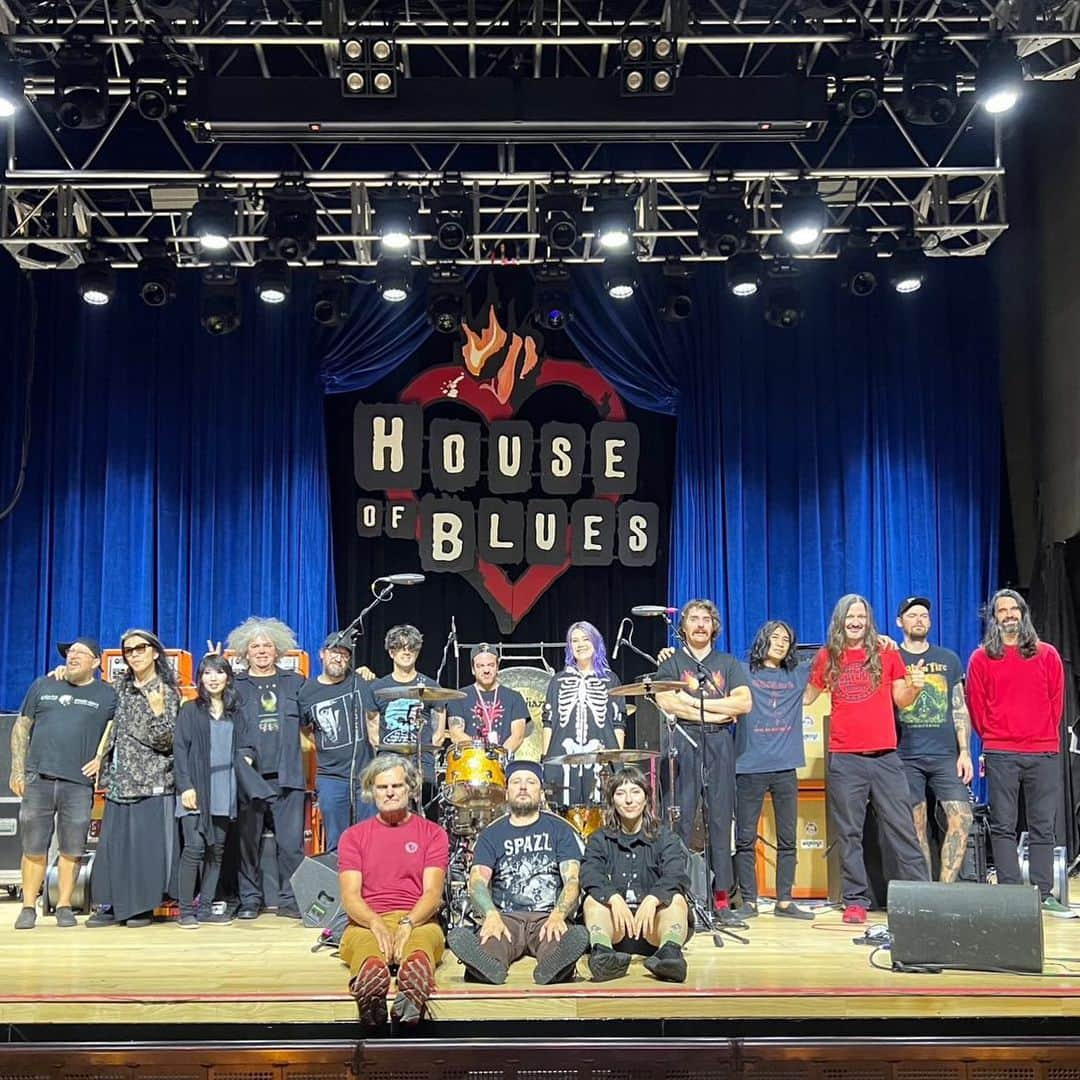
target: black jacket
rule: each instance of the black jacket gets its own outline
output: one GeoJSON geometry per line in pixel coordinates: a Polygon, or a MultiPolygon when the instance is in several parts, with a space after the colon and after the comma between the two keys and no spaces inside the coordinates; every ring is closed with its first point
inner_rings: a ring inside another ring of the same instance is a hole
{"type": "Polygon", "coordinates": [[[639,903],[647,895],[654,895],[661,905],[669,904],[676,894],[686,895],[690,889],[686,851],[678,837],[666,827],[661,826],[659,834],[650,840],[641,832],[631,834],[605,829],[596,831],[589,837],[581,865],[580,880],[582,891],[600,903],[607,903],[615,893],[626,898],[628,888],[632,885],[639,903]]]}
{"type": "MultiPolygon", "coordinates": [[[[276,677],[280,711],[279,754],[277,762],[256,758],[256,766],[263,777],[276,774],[278,787],[303,790],[306,786],[301,746],[300,727],[299,690],[305,680],[299,673],[278,668],[276,677]]],[[[257,738],[259,715],[259,687],[245,672],[236,677],[235,685],[253,738],[257,738]]]]}

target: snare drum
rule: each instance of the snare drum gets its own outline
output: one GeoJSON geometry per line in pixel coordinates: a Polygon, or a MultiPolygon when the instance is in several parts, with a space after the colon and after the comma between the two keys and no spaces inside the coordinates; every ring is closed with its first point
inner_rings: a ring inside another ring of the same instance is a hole
{"type": "Polygon", "coordinates": [[[587,839],[593,833],[602,828],[602,811],[599,806],[577,805],[566,809],[565,816],[567,821],[583,839],[587,839]]]}
{"type": "Polygon", "coordinates": [[[505,801],[505,776],[504,767],[506,752],[502,747],[485,745],[481,740],[454,745],[447,753],[445,783],[451,804],[459,807],[486,806],[496,805],[505,801]]]}

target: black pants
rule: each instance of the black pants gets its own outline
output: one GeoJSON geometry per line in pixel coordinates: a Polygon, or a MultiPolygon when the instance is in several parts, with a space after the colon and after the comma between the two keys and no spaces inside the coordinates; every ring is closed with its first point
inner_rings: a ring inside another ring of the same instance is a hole
{"type": "Polygon", "coordinates": [[[903,880],[928,880],[928,869],[915,833],[908,782],[898,753],[892,751],[876,755],[864,755],[852,753],[829,753],[828,787],[833,838],[839,854],[844,905],[870,908],[871,900],[862,847],[862,841],[868,802],[873,802],[884,845],[892,856],[898,877],[903,880]]]}
{"type": "Polygon", "coordinates": [[[242,806],[239,813],[240,862],[239,869],[240,907],[259,909],[263,906],[260,869],[260,856],[262,836],[268,809],[272,817],[277,853],[278,887],[278,907],[289,909],[297,906],[290,879],[303,860],[303,821],[305,791],[298,789],[280,788],[276,799],[269,804],[256,800],[242,806]]]}
{"type": "Polygon", "coordinates": [[[757,888],[755,861],[758,824],[766,792],[771,794],[774,813],[777,852],[776,895],[778,902],[791,901],[796,865],[796,838],[798,787],[796,769],[769,772],[740,774],[736,778],[737,801],[735,851],[735,865],[737,884],[743,902],[756,902],[757,888]]]}
{"type": "Polygon", "coordinates": [[[679,730],[674,731],[671,736],[677,749],[675,787],[675,797],[680,810],[675,829],[681,839],[689,845],[695,816],[701,799],[700,768],[702,751],[704,756],[708,806],[709,837],[714,889],[730,893],[733,889],[733,874],[731,853],[731,836],[735,805],[735,773],[734,724],[707,725],[703,737],[701,725],[686,722],[679,724],[698,746],[692,746],[679,730]]]}
{"type": "Polygon", "coordinates": [[[992,850],[999,884],[1022,884],[1017,854],[1018,793],[1023,790],[1028,836],[1029,874],[1031,883],[1037,885],[1043,900],[1050,895],[1053,883],[1053,858],[1057,802],[1060,791],[1059,757],[1057,753],[1026,754],[989,750],[984,753],[990,800],[989,814],[992,850]]]}
{"type": "Polygon", "coordinates": [[[215,898],[230,819],[224,816],[212,816],[211,821],[211,837],[205,837],[199,830],[200,815],[192,814],[180,818],[184,844],[180,859],[179,880],[179,906],[181,915],[194,914],[194,899],[197,883],[200,887],[200,907],[203,912],[208,912],[215,898]]]}

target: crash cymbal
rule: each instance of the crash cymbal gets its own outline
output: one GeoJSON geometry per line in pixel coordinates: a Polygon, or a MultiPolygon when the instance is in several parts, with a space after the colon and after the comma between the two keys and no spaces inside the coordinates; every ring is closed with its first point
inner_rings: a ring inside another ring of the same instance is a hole
{"type": "Polygon", "coordinates": [[[567,754],[546,759],[545,764],[584,766],[611,763],[630,763],[646,761],[660,757],[660,752],[642,749],[609,749],[567,754]]]}
{"type": "Polygon", "coordinates": [[[403,686],[381,688],[374,691],[373,696],[379,701],[389,701],[405,699],[419,700],[426,703],[443,702],[454,700],[460,700],[466,697],[465,693],[457,690],[435,686],[403,686]]]}
{"type": "MultiPolygon", "coordinates": [[[[417,753],[417,743],[380,743],[377,747],[378,753],[393,753],[402,756],[415,756],[417,753]]],[[[439,751],[440,747],[434,744],[426,743],[420,743],[420,750],[423,752],[439,751]]]]}
{"type": "Polygon", "coordinates": [[[676,680],[657,680],[645,677],[640,682],[620,685],[609,690],[609,696],[629,697],[676,691],[684,689],[684,683],[676,680]]]}

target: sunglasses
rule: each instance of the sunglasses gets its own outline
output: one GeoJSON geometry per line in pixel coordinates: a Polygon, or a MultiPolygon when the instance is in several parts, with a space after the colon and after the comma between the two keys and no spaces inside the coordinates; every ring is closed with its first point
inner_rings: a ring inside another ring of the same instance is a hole
{"type": "Polygon", "coordinates": [[[122,648],[122,655],[129,656],[142,654],[147,650],[153,647],[147,642],[142,642],[130,647],[126,646],[122,648]]]}

